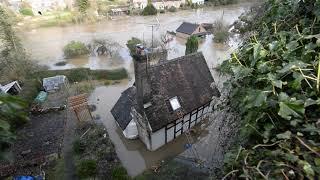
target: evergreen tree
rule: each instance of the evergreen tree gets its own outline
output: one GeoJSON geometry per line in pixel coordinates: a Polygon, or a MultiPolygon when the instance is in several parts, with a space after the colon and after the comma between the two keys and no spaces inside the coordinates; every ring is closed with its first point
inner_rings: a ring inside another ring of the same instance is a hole
{"type": "Polygon", "coordinates": [[[191,54],[192,53],[197,52],[198,48],[198,38],[195,36],[191,36],[187,39],[186,48],[185,55],[191,54]]]}

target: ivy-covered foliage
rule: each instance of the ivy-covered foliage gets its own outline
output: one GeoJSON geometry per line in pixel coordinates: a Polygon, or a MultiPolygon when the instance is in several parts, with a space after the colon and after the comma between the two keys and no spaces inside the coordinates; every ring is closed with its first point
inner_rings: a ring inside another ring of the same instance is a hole
{"type": "Polygon", "coordinates": [[[320,0],[268,0],[257,13],[251,24],[255,24],[249,28],[251,36],[244,42],[237,52],[233,53],[231,59],[223,63],[219,70],[231,76],[229,81],[224,86],[230,90],[230,106],[239,115],[242,124],[238,144],[225,158],[225,178],[230,179],[246,178],[251,179],[317,179],[320,175],[320,62],[320,0]]]}

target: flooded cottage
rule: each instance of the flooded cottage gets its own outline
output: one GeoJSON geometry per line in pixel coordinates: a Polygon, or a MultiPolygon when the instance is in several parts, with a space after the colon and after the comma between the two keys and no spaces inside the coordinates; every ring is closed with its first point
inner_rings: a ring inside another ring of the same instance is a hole
{"type": "Polygon", "coordinates": [[[193,35],[199,37],[201,37],[207,35],[208,33],[204,27],[200,24],[191,23],[187,22],[183,22],[176,30],[176,36],[181,38],[185,38],[186,39],[193,35]]]}
{"type": "Polygon", "coordinates": [[[203,120],[211,109],[210,105],[213,96],[220,96],[218,89],[213,85],[214,81],[203,54],[200,52],[170,60],[160,61],[156,64],[152,65],[148,62],[148,56],[139,54],[134,56],[135,80],[135,84],[123,92],[117,103],[111,111],[117,123],[122,130],[125,137],[130,138],[136,136],[146,145],[147,149],[153,151],[173,140],[203,120]]]}

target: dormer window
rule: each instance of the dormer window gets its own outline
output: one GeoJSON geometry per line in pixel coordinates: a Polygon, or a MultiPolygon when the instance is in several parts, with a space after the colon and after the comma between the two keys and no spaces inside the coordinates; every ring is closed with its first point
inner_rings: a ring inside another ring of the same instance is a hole
{"type": "Polygon", "coordinates": [[[175,97],[174,97],[169,100],[172,110],[174,111],[180,108],[181,108],[180,102],[179,101],[176,95],[175,97]]]}

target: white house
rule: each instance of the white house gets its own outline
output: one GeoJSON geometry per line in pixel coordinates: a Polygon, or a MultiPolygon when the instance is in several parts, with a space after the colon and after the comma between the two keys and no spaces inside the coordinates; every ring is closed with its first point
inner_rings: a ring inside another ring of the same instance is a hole
{"type": "Polygon", "coordinates": [[[116,121],[117,124],[121,129],[124,135],[127,139],[135,139],[138,137],[138,133],[137,126],[131,115],[131,107],[135,105],[136,103],[136,90],[134,86],[129,88],[123,92],[122,93],[119,99],[115,105],[111,110],[111,112],[116,121]]]}
{"type": "MultiPolygon", "coordinates": [[[[214,80],[212,76],[202,53],[200,52],[170,60],[159,61],[159,63],[154,65],[150,65],[146,56],[140,55],[134,55],[135,81],[134,86],[126,90],[123,94],[128,91],[132,91],[131,95],[136,96],[128,103],[117,110],[122,112],[124,116],[128,117],[124,125],[133,120],[136,123],[139,137],[142,142],[146,145],[147,149],[153,151],[173,140],[203,120],[211,110],[210,106],[213,96],[221,96],[216,87],[213,87],[214,80]]],[[[114,116],[119,125],[120,117],[114,116]]]]}
{"type": "MultiPolygon", "coordinates": [[[[172,6],[177,7],[175,8],[180,8],[180,5],[185,3],[185,1],[183,0],[153,0],[151,1],[154,7],[159,10],[162,9],[168,9],[172,6]]],[[[148,2],[148,0],[131,0],[131,4],[134,9],[143,9],[147,6],[148,2]]]]}
{"type": "Polygon", "coordinates": [[[204,0],[191,0],[192,4],[204,5],[202,4],[204,4],[204,0]]]}
{"type": "MultiPolygon", "coordinates": [[[[48,11],[60,9],[64,9],[67,7],[71,9],[75,2],[75,0],[23,0],[23,2],[24,2],[31,6],[31,7],[35,14],[39,11],[43,12],[48,11]]],[[[7,0],[7,5],[16,11],[19,11],[22,0],[7,0]]]]}

